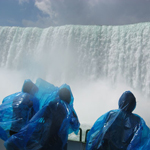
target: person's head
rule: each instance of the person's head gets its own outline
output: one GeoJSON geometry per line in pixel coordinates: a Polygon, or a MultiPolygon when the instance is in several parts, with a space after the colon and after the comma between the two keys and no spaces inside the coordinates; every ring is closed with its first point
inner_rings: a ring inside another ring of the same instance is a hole
{"type": "Polygon", "coordinates": [[[68,105],[71,101],[71,95],[70,91],[66,88],[61,88],[59,91],[59,98],[64,101],[68,103],[68,105]]]}
{"type": "Polygon", "coordinates": [[[23,92],[33,95],[38,91],[38,87],[29,79],[26,79],[24,82],[22,89],[22,93],[23,92]]]}
{"type": "Polygon", "coordinates": [[[119,109],[123,110],[127,112],[131,112],[130,113],[135,109],[136,105],[136,99],[132,92],[128,91],[127,91],[123,93],[120,98],[118,103],[119,105],[119,109]]]}

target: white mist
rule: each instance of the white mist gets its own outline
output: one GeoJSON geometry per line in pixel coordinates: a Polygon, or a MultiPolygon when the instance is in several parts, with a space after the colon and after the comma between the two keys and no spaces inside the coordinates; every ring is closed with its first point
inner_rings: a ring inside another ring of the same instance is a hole
{"type": "Polygon", "coordinates": [[[150,100],[147,98],[150,94],[150,70],[149,66],[150,62],[150,35],[148,34],[150,30],[150,23],[144,23],[135,25],[121,26],[72,26],[52,27],[44,29],[36,28],[3,27],[0,27],[0,97],[1,101],[6,96],[16,92],[21,91],[22,85],[25,79],[30,79],[34,82],[40,77],[57,86],[65,83],[70,85],[75,99],[74,104],[75,109],[79,117],[80,122],[89,126],[93,125],[97,118],[109,110],[118,108],[118,100],[122,93],[127,90],[131,90],[137,99],[137,106],[134,112],[138,114],[145,119],[148,126],[150,122],[148,114],[150,113],[150,100]]]}

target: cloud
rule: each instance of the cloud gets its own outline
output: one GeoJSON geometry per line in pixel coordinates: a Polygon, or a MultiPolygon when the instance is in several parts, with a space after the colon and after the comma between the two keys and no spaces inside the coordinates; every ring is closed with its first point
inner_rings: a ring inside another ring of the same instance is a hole
{"type": "MultiPolygon", "coordinates": [[[[140,21],[144,21],[144,19],[141,19],[140,16],[141,12],[145,10],[144,9],[146,5],[147,0],[143,0],[142,2],[139,0],[125,0],[127,1],[119,0],[68,0],[35,0],[35,6],[44,13],[48,15],[50,20],[56,25],[73,24],[82,24],[89,25],[87,24],[93,25],[91,24],[100,25],[115,25],[132,23],[140,21]]],[[[146,19],[150,18],[145,16],[146,19]]],[[[148,7],[146,7],[146,10],[148,10],[148,7]]]]}
{"type": "MultiPolygon", "coordinates": [[[[87,12],[85,11],[89,4],[89,0],[86,1],[84,0],[83,1],[79,0],[73,1],[75,0],[56,0],[58,1],[52,0],[35,0],[35,6],[45,14],[47,14],[48,15],[50,20],[51,20],[52,24],[56,25],[73,24],[80,24],[81,21],[83,25],[84,19],[82,18],[84,16],[82,15],[86,15],[87,12]],[[79,16],[83,16],[81,17],[79,16]]],[[[47,17],[46,18],[47,20],[47,17]]]]}
{"type": "Polygon", "coordinates": [[[53,11],[51,7],[51,1],[49,0],[35,0],[35,6],[39,9],[44,13],[49,15],[50,17],[53,13],[53,11]]]}
{"type": "MultiPolygon", "coordinates": [[[[36,7],[42,13],[37,13],[36,20],[31,20],[23,19],[22,23],[25,25],[44,27],[59,25],[73,24],[77,25],[119,25],[130,24],[134,23],[150,21],[150,10],[149,8],[150,0],[118,0],[65,0],[34,0],[34,7],[36,7]]],[[[25,2],[31,2],[28,0],[19,0],[19,3],[22,4],[25,2]]]]}

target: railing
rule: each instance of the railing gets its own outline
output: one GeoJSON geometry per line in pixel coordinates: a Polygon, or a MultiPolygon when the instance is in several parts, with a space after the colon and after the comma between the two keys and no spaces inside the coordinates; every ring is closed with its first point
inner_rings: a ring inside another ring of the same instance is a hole
{"type": "Polygon", "coordinates": [[[74,139],[73,140],[69,139],[68,142],[67,146],[67,150],[86,150],[86,142],[87,134],[89,131],[89,129],[85,131],[85,134],[83,132],[82,128],[79,128],[79,132],[77,136],[75,134],[72,135],[74,139]],[[82,141],[82,140],[84,136],[85,135],[85,141],[82,141]],[[75,135],[75,137],[73,136],[75,135]]]}
{"type": "Polygon", "coordinates": [[[87,134],[90,130],[91,129],[89,129],[86,130],[85,138],[85,142],[86,144],[87,134]]]}
{"type": "Polygon", "coordinates": [[[80,133],[79,140],[81,143],[82,141],[82,130],[83,129],[79,128],[80,133]]]}
{"type": "Polygon", "coordinates": [[[71,135],[69,140],[74,141],[82,142],[86,143],[87,134],[90,130],[91,129],[87,129],[85,132],[85,134],[83,134],[82,128],[79,128],[79,132],[77,136],[74,134],[72,134],[76,136],[73,136],[73,139],[71,135]],[[82,139],[85,138],[85,140],[82,139]],[[85,136],[84,137],[84,135],[85,135],[85,136]],[[79,137],[78,138],[78,136],[79,136],[79,137]]]}

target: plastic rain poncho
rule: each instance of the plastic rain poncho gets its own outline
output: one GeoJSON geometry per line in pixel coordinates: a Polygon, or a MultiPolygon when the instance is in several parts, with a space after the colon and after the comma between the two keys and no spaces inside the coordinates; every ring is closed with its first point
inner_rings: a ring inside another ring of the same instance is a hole
{"type": "MultiPolygon", "coordinates": [[[[4,140],[4,141],[8,139],[11,135],[16,133],[20,131],[20,129],[26,125],[32,117],[33,116],[36,114],[39,109],[39,105],[38,101],[31,93],[27,93],[23,91],[8,96],[4,98],[1,105],[0,106],[0,138],[4,140]]],[[[29,80],[26,80],[23,86],[23,89],[25,85],[26,87],[26,82],[31,83],[33,83],[29,80]]]]}
{"type": "Polygon", "coordinates": [[[89,132],[87,136],[86,150],[146,150],[150,149],[150,145],[148,144],[150,132],[149,128],[147,126],[144,121],[141,117],[137,115],[132,113],[136,105],[135,97],[134,96],[130,91],[125,91],[122,95],[119,100],[119,109],[117,110],[112,110],[101,116],[95,123],[89,132]]]}
{"type": "Polygon", "coordinates": [[[76,135],[78,133],[80,124],[79,123],[78,118],[75,111],[73,107],[73,96],[71,90],[69,86],[65,84],[58,88],[51,84],[41,79],[38,79],[36,83],[36,87],[37,86],[39,90],[38,91],[35,95],[39,100],[40,109],[32,118],[25,127],[24,127],[17,133],[11,136],[5,143],[5,147],[9,150],[44,150],[48,149],[55,150],[63,150],[66,145],[68,138],[68,134],[72,133],[73,131],[76,135]],[[66,88],[70,91],[71,95],[71,101],[69,104],[65,102],[59,98],[58,91],[62,88],[66,88]]]}

